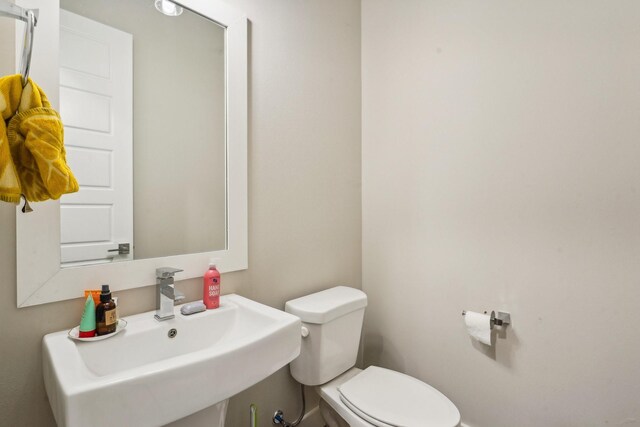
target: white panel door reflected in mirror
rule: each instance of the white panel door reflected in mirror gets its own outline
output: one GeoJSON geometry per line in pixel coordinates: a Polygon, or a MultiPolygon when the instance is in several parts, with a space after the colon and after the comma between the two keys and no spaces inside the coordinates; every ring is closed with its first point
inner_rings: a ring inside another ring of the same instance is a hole
{"type": "Polygon", "coordinates": [[[60,204],[61,238],[61,266],[68,266],[133,259],[133,129],[132,104],[133,76],[132,35],[65,10],[60,10],[60,112],[64,119],[67,159],[81,187],[79,192],[62,196],[60,204]]]}
{"type": "Polygon", "coordinates": [[[77,175],[81,188],[79,193],[61,199],[61,263],[63,267],[215,251],[227,247],[226,213],[225,28],[186,9],[180,16],[170,17],[157,12],[151,0],[61,0],[60,61],[60,101],[69,164],[77,175]]]}

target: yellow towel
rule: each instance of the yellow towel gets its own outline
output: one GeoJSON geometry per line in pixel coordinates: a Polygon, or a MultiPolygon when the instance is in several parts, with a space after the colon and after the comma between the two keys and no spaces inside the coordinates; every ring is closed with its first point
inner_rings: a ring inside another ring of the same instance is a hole
{"type": "Polygon", "coordinates": [[[63,194],[79,191],[79,186],[66,162],[66,154],[63,141],[63,125],[59,115],[51,106],[44,92],[30,79],[23,90],[20,75],[13,75],[0,78],[0,110],[3,119],[0,125],[0,200],[17,203],[23,193],[28,201],[42,201],[50,199],[58,199],[63,194]]]}

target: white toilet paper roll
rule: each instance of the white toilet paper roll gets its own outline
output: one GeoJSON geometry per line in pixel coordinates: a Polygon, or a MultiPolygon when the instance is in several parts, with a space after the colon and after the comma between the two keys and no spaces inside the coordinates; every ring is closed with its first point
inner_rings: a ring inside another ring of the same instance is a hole
{"type": "Polygon", "coordinates": [[[466,311],[464,318],[467,330],[471,337],[484,344],[490,346],[491,344],[491,337],[490,316],[488,315],[475,312],[466,311]]]}

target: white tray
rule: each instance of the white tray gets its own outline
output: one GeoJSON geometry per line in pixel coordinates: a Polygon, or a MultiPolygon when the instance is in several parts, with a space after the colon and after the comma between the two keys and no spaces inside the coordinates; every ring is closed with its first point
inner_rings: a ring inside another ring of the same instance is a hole
{"type": "Polygon", "coordinates": [[[108,334],[99,336],[97,335],[93,337],[79,337],[79,325],[70,330],[68,333],[69,338],[79,341],[89,341],[87,342],[95,341],[99,341],[110,338],[114,336],[126,328],[127,324],[126,320],[122,319],[118,319],[115,332],[108,334]]]}

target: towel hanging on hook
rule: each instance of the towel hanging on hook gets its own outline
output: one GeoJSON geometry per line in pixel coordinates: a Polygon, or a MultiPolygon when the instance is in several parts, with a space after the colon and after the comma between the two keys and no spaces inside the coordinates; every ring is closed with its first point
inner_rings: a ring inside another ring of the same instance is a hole
{"type": "Polygon", "coordinates": [[[0,0],[0,15],[26,22],[20,69],[20,75],[0,77],[0,91],[6,103],[1,112],[4,120],[0,121],[0,139],[6,139],[9,143],[0,145],[0,176],[12,172],[12,180],[4,179],[0,189],[0,201],[18,203],[23,198],[25,202],[22,212],[27,213],[32,211],[28,201],[42,201],[52,199],[58,199],[61,195],[78,191],[79,186],[71,171],[66,163],[62,125],[59,115],[51,106],[44,93],[29,77],[33,47],[34,33],[38,18],[38,10],[22,8],[5,0],[0,0]]]}
{"type": "MultiPolygon", "coordinates": [[[[22,87],[25,88],[28,83],[28,79],[30,70],[34,36],[36,26],[39,14],[39,10],[35,9],[25,9],[12,3],[10,3],[5,0],[0,0],[0,16],[3,16],[20,20],[25,22],[25,30],[24,34],[20,68],[22,87]]],[[[25,195],[21,195],[24,199],[25,204],[22,209],[23,213],[33,212],[25,195]]]]}
{"type": "Polygon", "coordinates": [[[24,87],[28,84],[28,80],[31,63],[31,57],[33,49],[33,44],[35,29],[39,14],[39,9],[26,9],[18,6],[5,0],[0,0],[0,16],[10,17],[25,22],[25,29],[20,71],[22,78],[22,86],[24,87]]]}

